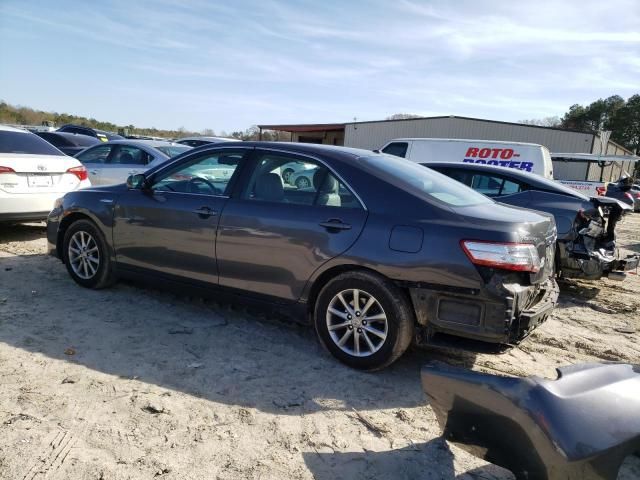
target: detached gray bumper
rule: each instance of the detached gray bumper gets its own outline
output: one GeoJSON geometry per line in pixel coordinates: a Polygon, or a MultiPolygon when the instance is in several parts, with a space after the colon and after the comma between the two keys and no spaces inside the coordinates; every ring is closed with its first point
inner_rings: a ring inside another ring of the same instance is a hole
{"type": "Polygon", "coordinates": [[[557,380],[548,380],[535,377],[521,378],[507,378],[475,372],[435,362],[423,367],[421,376],[423,388],[437,417],[445,439],[455,443],[479,457],[511,470],[518,479],[581,480],[615,480],[621,465],[628,455],[640,452],[640,366],[623,364],[587,364],[559,368],[557,380]]]}

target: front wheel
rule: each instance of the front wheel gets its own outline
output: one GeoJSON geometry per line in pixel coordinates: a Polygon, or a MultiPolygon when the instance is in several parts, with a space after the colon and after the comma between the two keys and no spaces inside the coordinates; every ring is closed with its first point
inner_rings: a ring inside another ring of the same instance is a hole
{"type": "Polygon", "coordinates": [[[292,168],[285,168],[282,174],[283,179],[285,183],[289,184],[291,175],[295,172],[294,171],[292,168]]]}
{"type": "Polygon", "coordinates": [[[315,328],[321,342],[336,358],[351,367],[364,370],[375,370],[384,368],[399,358],[407,349],[412,339],[414,322],[414,315],[406,295],[388,279],[366,272],[350,272],[338,276],[330,281],[321,291],[316,302],[314,313],[315,328]]]}
{"type": "Polygon", "coordinates": [[[297,178],[295,182],[295,186],[299,189],[303,189],[308,188],[312,185],[310,181],[307,177],[303,176],[297,178]]]}
{"type": "Polygon", "coordinates": [[[78,220],[70,225],[64,234],[63,250],[64,262],[69,273],[75,282],[84,287],[98,289],[106,287],[113,283],[114,275],[107,245],[102,234],[92,221],[86,220],[78,220]]]}

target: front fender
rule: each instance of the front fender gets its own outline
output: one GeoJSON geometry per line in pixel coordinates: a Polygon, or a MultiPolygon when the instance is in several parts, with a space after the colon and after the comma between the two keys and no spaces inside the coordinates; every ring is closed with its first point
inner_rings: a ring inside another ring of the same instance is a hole
{"type": "Polygon", "coordinates": [[[56,218],[53,211],[48,220],[48,231],[50,226],[57,222],[57,227],[55,237],[55,246],[59,258],[63,258],[61,250],[64,237],[66,230],[74,221],[82,218],[86,218],[92,221],[103,235],[110,253],[110,259],[115,262],[115,250],[113,247],[113,222],[115,199],[113,195],[106,195],[102,192],[95,192],[83,191],[81,199],[77,198],[73,195],[69,195],[64,197],[60,212],[56,218]]]}

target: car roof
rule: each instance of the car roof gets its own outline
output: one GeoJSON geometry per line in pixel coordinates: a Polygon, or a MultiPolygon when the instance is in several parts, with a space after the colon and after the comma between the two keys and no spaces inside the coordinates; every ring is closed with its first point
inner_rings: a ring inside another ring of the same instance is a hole
{"type": "Polygon", "coordinates": [[[239,139],[223,137],[209,136],[193,136],[191,137],[185,137],[177,139],[175,140],[177,141],[190,140],[199,140],[215,142],[236,142],[240,141],[239,139]]]}
{"type": "Polygon", "coordinates": [[[431,168],[455,168],[459,170],[480,171],[484,172],[511,176],[535,188],[547,190],[552,190],[566,195],[570,195],[583,200],[588,200],[588,197],[573,189],[564,185],[536,174],[523,172],[513,168],[490,165],[479,164],[444,162],[427,162],[421,164],[431,168]]]}
{"type": "Polygon", "coordinates": [[[370,150],[339,146],[306,143],[284,142],[256,141],[240,141],[227,146],[222,143],[201,146],[197,147],[200,152],[210,148],[262,148],[276,150],[281,150],[292,153],[304,153],[312,155],[314,154],[330,156],[334,157],[347,154],[353,159],[369,156],[383,155],[370,150]]]}
{"type": "Polygon", "coordinates": [[[60,129],[67,127],[73,128],[80,129],[93,132],[97,134],[102,134],[106,136],[108,135],[122,137],[116,133],[103,130],[87,126],[74,124],[70,123],[71,124],[66,124],[59,127],[56,131],[60,133],[65,133],[63,132],[59,132],[60,129]]]}
{"type": "Polygon", "coordinates": [[[22,128],[18,128],[7,125],[1,125],[0,123],[0,131],[5,131],[19,133],[32,133],[27,130],[22,128]]]}
{"type": "Polygon", "coordinates": [[[68,132],[61,132],[57,131],[49,132],[43,131],[45,132],[35,132],[36,135],[44,134],[45,135],[53,135],[62,137],[71,140],[76,140],[89,141],[89,142],[93,141],[93,144],[104,143],[95,137],[85,135],[76,133],[68,132]]]}
{"type": "Polygon", "coordinates": [[[111,140],[107,142],[101,142],[102,145],[123,144],[136,146],[143,147],[152,147],[171,146],[188,147],[185,145],[181,145],[174,142],[166,141],[150,140],[128,139],[118,139],[116,140],[111,140]]]}

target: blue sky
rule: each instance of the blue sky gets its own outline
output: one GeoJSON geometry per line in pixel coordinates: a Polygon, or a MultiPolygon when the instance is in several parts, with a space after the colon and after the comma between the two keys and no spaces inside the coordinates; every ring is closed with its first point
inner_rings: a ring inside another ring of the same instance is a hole
{"type": "Polygon", "coordinates": [[[0,99],[10,103],[89,116],[123,125],[130,124],[143,127],[235,130],[259,123],[334,122],[381,119],[398,112],[432,115],[460,115],[510,121],[563,114],[572,103],[584,103],[616,93],[624,97],[640,92],[640,4],[636,0],[580,1],[432,1],[403,0],[339,1],[295,1],[273,0],[218,2],[202,0],[23,1],[0,0],[0,99]]]}

